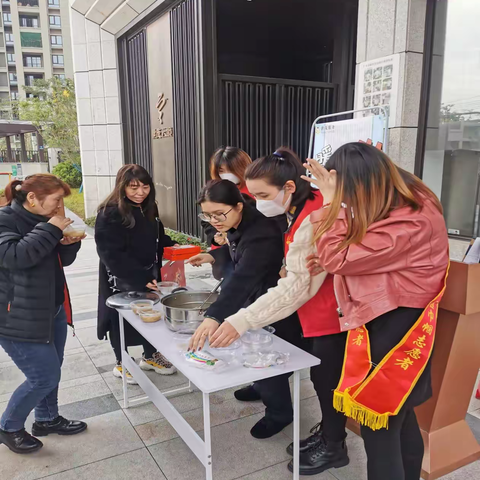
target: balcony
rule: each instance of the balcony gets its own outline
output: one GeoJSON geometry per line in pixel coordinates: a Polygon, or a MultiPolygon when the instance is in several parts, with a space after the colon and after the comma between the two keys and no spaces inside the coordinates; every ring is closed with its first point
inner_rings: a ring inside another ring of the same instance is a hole
{"type": "Polygon", "coordinates": [[[60,0],[48,0],[48,8],[54,10],[60,10],[60,0]]]}
{"type": "Polygon", "coordinates": [[[6,46],[10,46],[13,47],[14,45],[14,41],[12,40],[6,40],[5,43],[6,46]]]}
{"type": "Polygon", "coordinates": [[[31,49],[42,49],[42,42],[41,33],[27,32],[20,32],[21,41],[21,45],[22,49],[26,50],[31,49]]]}
{"type": "Polygon", "coordinates": [[[33,9],[38,9],[39,5],[39,1],[37,0],[18,0],[17,2],[18,10],[21,11],[30,11],[33,9]]]}
{"type": "Polygon", "coordinates": [[[15,66],[16,64],[16,63],[15,59],[7,59],[7,65],[11,66],[15,66]]]}
{"type": "Polygon", "coordinates": [[[10,2],[11,4],[10,0],[2,0],[2,5],[5,6],[10,6],[10,2]]]}
{"type": "Polygon", "coordinates": [[[19,23],[20,29],[29,29],[27,30],[35,29],[39,29],[40,25],[39,18],[34,16],[26,16],[20,15],[19,18],[19,23]]]}
{"type": "Polygon", "coordinates": [[[11,78],[10,80],[10,86],[17,86],[18,84],[18,80],[16,79],[12,80],[11,78]]]}
{"type": "Polygon", "coordinates": [[[3,25],[6,26],[12,26],[12,22],[10,14],[7,14],[10,16],[6,17],[4,13],[3,21],[3,25]]]}

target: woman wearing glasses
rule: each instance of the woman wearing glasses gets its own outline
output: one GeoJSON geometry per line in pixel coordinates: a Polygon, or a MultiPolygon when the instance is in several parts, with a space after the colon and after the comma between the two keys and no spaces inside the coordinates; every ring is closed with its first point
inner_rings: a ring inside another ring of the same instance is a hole
{"type": "MultiPolygon", "coordinates": [[[[207,254],[200,254],[192,258],[187,262],[195,266],[207,263],[213,264],[220,261],[230,262],[233,268],[228,283],[224,283],[218,300],[206,310],[205,319],[192,338],[190,345],[193,350],[203,348],[206,339],[212,335],[226,318],[252,303],[269,289],[277,284],[284,254],[283,249],[283,232],[281,224],[275,219],[266,217],[255,208],[246,203],[238,188],[231,182],[224,180],[213,180],[206,185],[200,194],[199,203],[203,212],[198,216],[203,220],[210,222],[218,231],[226,233],[228,244],[207,254]]],[[[284,408],[269,410],[269,401],[262,397],[267,407],[266,416],[253,427],[251,434],[257,438],[267,438],[279,432],[292,421],[290,392],[288,389],[288,397],[283,400],[284,408]]],[[[283,320],[288,328],[280,328],[285,334],[279,336],[294,344],[296,338],[301,338],[298,318],[283,320]]],[[[282,394],[276,387],[272,386],[272,392],[282,394]]]]}

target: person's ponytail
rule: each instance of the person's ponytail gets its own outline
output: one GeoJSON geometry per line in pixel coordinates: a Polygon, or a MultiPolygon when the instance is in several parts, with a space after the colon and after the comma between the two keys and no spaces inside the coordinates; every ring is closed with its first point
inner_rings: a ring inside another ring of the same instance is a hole
{"type": "Polygon", "coordinates": [[[25,201],[27,196],[27,192],[22,191],[22,187],[23,181],[19,180],[12,180],[5,188],[5,196],[9,206],[13,200],[18,200],[22,205],[25,201]]]}

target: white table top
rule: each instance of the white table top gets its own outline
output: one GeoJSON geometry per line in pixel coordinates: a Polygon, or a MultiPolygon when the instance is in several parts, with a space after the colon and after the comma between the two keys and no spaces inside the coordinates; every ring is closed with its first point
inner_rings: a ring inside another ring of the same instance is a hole
{"type": "Polygon", "coordinates": [[[170,331],[163,320],[155,323],[145,323],[130,310],[117,310],[123,317],[183,374],[201,391],[205,393],[210,393],[222,390],[287,373],[293,372],[321,364],[319,359],[275,336],[272,349],[284,353],[289,353],[290,357],[286,365],[260,369],[245,368],[240,362],[235,362],[218,371],[205,371],[190,365],[182,356],[179,349],[178,342],[174,340],[174,332],[170,331]]]}

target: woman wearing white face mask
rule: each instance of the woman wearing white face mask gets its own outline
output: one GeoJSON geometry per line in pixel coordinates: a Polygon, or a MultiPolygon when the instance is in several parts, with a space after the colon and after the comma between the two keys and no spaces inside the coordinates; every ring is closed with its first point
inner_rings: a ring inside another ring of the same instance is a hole
{"type": "MultiPolygon", "coordinates": [[[[299,335],[301,342],[300,347],[321,358],[321,365],[311,369],[311,378],[318,396],[322,412],[322,422],[312,427],[311,436],[301,441],[300,473],[304,475],[314,475],[331,468],[344,466],[349,463],[345,441],[346,433],[345,429],[346,417],[333,408],[333,391],[337,386],[341,373],[346,335],[340,331],[336,300],[333,288],[333,276],[317,271],[317,276],[310,276],[305,258],[316,255],[313,226],[309,215],[323,207],[323,199],[319,191],[312,189],[310,183],[300,179],[305,170],[297,156],[289,150],[282,148],[273,154],[255,161],[246,171],[246,179],[249,190],[257,201],[257,208],[267,216],[281,215],[286,212],[289,225],[284,240],[286,278],[281,279],[276,287],[271,289],[250,306],[229,317],[212,336],[210,346],[220,348],[229,344],[250,328],[259,328],[281,320],[277,325],[289,326],[289,315],[297,311],[302,330],[299,335]]],[[[245,401],[252,401],[272,389],[267,379],[235,392],[235,398],[245,401]]],[[[293,446],[289,445],[287,452],[293,455],[293,446]]]]}

